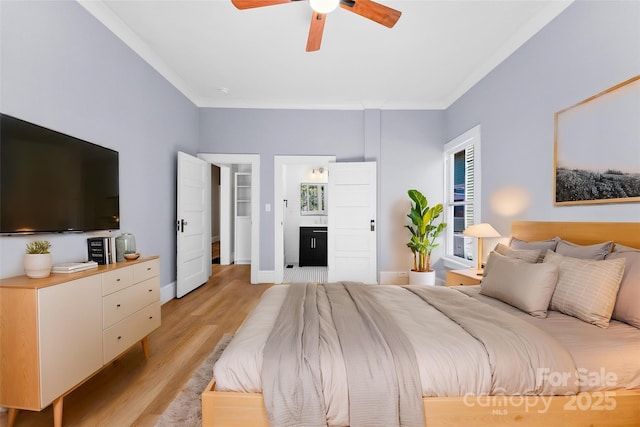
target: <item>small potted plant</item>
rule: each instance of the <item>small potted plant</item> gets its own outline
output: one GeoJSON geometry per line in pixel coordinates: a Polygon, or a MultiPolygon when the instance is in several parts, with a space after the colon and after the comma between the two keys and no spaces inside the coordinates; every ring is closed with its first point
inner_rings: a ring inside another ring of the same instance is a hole
{"type": "Polygon", "coordinates": [[[51,271],[52,261],[51,255],[49,251],[51,247],[51,242],[44,240],[38,240],[27,243],[26,247],[26,253],[24,257],[24,269],[27,276],[31,278],[41,278],[48,277],[51,271]]]}
{"type": "Polygon", "coordinates": [[[411,189],[407,192],[412,202],[410,211],[407,217],[411,220],[411,225],[404,226],[411,232],[411,239],[407,244],[414,256],[414,261],[413,268],[410,273],[409,284],[428,285],[435,285],[435,271],[431,270],[430,259],[432,251],[440,244],[434,242],[446,226],[445,222],[435,223],[443,211],[443,204],[438,204],[430,208],[427,199],[420,191],[411,189]]]}

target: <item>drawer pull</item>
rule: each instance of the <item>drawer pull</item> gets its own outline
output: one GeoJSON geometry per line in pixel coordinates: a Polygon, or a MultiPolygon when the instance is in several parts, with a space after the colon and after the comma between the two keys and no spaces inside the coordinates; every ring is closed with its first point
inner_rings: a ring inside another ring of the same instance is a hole
{"type": "Polygon", "coordinates": [[[153,316],[149,316],[150,321],[152,318],[153,320],[153,316]]]}
{"type": "Polygon", "coordinates": [[[122,279],[118,278],[117,277],[116,282],[118,282],[122,279]]]}
{"type": "Polygon", "coordinates": [[[147,291],[152,292],[153,292],[153,289],[150,289],[147,291]]]}
{"type": "Polygon", "coordinates": [[[147,271],[150,271],[151,269],[151,267],[147,267],[147,271]]]}
{"type": "Polygon", "coordinates": [[[116,306],[117,308],[121,307],[121,304],[117,304],[116,306]]]}
{"type": "Polygon", "coordinates": [[[119,340],[123,337],[120,336],[118,336],[117,339],[119,340]]]}

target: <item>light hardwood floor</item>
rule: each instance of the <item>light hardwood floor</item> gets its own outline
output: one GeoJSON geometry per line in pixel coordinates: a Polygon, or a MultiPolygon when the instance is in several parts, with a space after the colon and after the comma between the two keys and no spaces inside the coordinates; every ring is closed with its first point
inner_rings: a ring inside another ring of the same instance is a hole
{"type": "MultiPolygon", "coordinates": [[[[222,266],[214,264],[212,277],[206,284],[180,299],[171,300],[162,306],[162,326],[149,336],[150,358],[145,360],[141,345],[136,345],[107,367],[64,398],[63,426],[118,426],[153,426],[160,415],[190,377],[192,373],[211,351],[222,334],[235,332],[248,313],[255,305],[262,294],[271,284],[250,285],[250,265],[222,266]]],[[[51,406],[40,412],[20,411],[15,422],[16,427],[53,426],[53,414],[51,406]]],[[[0,415],[0,425],[6,425],[6,412],[0,415]]]]}

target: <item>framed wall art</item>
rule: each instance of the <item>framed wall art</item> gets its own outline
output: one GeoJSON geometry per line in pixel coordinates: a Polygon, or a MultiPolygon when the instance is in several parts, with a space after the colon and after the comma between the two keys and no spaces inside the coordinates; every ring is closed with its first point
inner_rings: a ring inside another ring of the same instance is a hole
{"type": "Polygon", "coordinates": [[[554,205],[634,202],[640,202],[640,74],[632,78],[567,108],[555,113],[554,150],[554,205]]]}

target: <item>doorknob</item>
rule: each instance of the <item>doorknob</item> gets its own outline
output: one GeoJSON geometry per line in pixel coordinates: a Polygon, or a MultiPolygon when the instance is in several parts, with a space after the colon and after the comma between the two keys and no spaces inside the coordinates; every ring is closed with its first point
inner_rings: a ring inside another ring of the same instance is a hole
{"type": "Polygon", "coordinates": [[[373,218],[370,222],[370,231],[375,231],[375,221],[373,218]]]}
{"type": "Polygon", "coordinates": [[[179,222],[178,229],[179,227],[180,232],[184,232],[184,226],[189,224],[188,223],[188,222],[183,219],[182,218],[179,222]]]}

